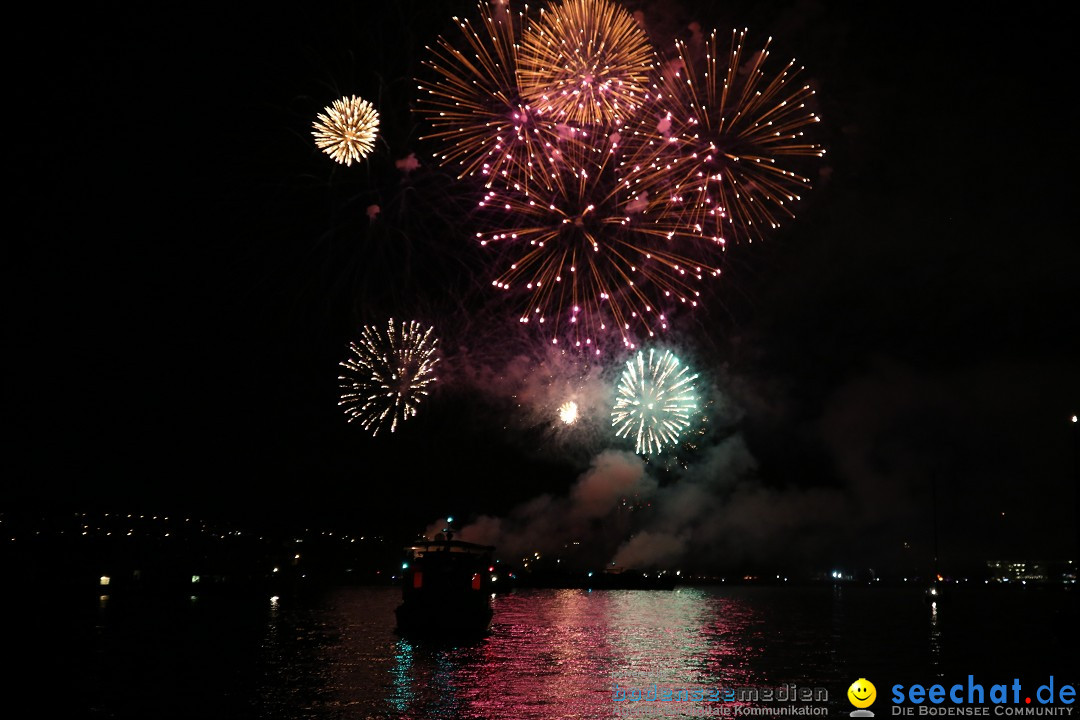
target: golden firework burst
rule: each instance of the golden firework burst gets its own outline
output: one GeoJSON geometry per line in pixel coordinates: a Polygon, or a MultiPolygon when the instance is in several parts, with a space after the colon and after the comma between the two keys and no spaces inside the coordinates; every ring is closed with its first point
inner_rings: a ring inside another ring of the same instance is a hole
{"type": "Polygon", "coordinates": [[[319,148],[337,162],[349,166],[355,161],[361,160],[372,151],[379,126],[379,114],[369,102],[357,96],[351,96],[337,99],[321,113],[313,124],[314,129],[312,133],[319,148]]]}
{"type": "Polygon", "coordinates": [[[518,81],[525,98],[545,117],[572,124],[617,124],[635,111],[648,85],[649,75],[654,65],[655,52],[644,31],[627,11],[608,0],[565,0],[560,4],[542,11],[523,33],[519,55],[518,81]]]}

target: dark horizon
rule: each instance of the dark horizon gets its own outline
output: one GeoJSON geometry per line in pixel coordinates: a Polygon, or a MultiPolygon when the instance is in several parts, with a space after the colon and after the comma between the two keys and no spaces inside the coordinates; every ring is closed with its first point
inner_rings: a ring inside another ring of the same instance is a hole
{"type": "MultiPolygon", "coordinates": [[[[125,513],[53,513],[0,514],[0,551],[11,576],[40,589],[67,588],[82,593],[94,591],[100,574],[112,576],[111,592],[182,590],[192,573],[214,578],[220,589],[243,592],[288,581],[298,592],[303,586],[400,584],[397,572],[409,546],[422,540],[420,532],[410,533],[400,526],[381,531],[377,524],[342,528],[292,519],[291,523],[210,521],[198,517],[125,513]]],[[[603,587],[601,574],[637,571],[632,577],[665,577],[677,585],[713,584],[792,585],[812,583],[887,587],[934,584],[936,575],[947,586],[981,587],[988,584],[991,590],[1028,585],[1068,591],[1077,574],[1074,558],[1013,554],[968,558],[956,557],[951,548],[939,546],[936,559],[932,543],[914,543],[890,558],[844,555],[778,558],[766,560],[685,557],[668,565],[645,567],[608,562],[587,546],[573,541],[547,555],[514,557],[494,548],[498,574],[506,575],[498,589],[549,587],[603,587]]],[[[442,535],[429,535],[426,542],[443,540],[442,535]]]]}

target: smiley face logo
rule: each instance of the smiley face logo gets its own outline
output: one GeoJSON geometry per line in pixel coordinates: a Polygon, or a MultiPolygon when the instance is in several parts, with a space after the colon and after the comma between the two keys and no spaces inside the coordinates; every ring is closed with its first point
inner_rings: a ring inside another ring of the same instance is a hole
{"type": "Polygon", "coordinates": [[[873,704],[876,698],[876,688],[872,683],[864,678],[861,678],[852,683],[848,689],[847,694],[849,700],[854,707],[861,709],[866,708],[873,704]]]}

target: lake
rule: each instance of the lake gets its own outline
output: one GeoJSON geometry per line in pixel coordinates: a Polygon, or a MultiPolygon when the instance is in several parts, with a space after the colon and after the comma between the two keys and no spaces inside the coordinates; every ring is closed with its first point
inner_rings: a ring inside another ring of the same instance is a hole
{"type": "Polygon", "coordinates": [[[956,587],[939,607],[926,604],[921,587],[806,586],[679,587],[672,591],[519,590],[495,596],[491,634],[459,644],[411,641],[394,634],[394,613],[401,591],[392,587],[346,587],[314,590],[275,599],[249,594],[222,596],[122,596],[43,598],[24,614],[39,651],[33,662],[52,693],[45,707],[65,710],[67,717],[150,718],[398,719],[689,717],[719,716],[720,709],[767,713],[779,706],[797,706],[833,716],[848,715],[847,686],[860,677],[876,684],[878,717],[888,715],[892,685],[966,682],[969,674],[987,686],[1019,680],[1031,692],[1053,674],[1059,684],[1077,682],[1077,593],[1045,588],[956,587]],[[758,691],[758,698],[724,703],[687,700],[687,692],[713,693],[747,689],[758,691]],[[779,702],[815,690],[827,693],[827,700],[779,702]],[[675,702],[653,701],[648,693],[674,693],[675,702]],[[772,702],[761,700],[764,689],[774,693],[772,702]]]}

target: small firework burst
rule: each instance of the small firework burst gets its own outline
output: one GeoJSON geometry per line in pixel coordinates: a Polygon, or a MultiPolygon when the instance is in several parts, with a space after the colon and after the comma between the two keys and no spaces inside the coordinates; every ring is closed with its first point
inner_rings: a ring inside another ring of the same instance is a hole
{"type": "Polygon", "coordinates": [[[355,161],[361,160],[372,151],[379,126],[379,114],[369,102],[357,96],[339,98],[317,116],[317,120],[313,124],[313,134],[317,146],[337,162],[349,166],[355,161]]]}
{"type": "Polygon", "coordinates": [[[418,405],[428,394],[428,388],[436,379],[434,369],[439,360],[436,356],[437,339],[432,337],[433,328],[424,329],[418,322],[401,323],[398,328],[391,317],[385,333],[373,326],[363,326],[360,343],[350,343],[351,356],[339,364],[348,372],[338,377],[341,394],[339,403],[351,423],[355,419],[374,436],[387,427],[393,433],[398,424],[416,415],[418,405]]]}
{"type": "Polygon", "coordinates": [[[654,64],[655,52],[644,31],[627,11],[608,0],[565,0],[558,5],[545,9],[523,34],[519,54],[519,83],[526,99],[543,115],[571,124],[615,124],[636,110],[648,85],[648,78],[654,64]]]}
{"type": "Polygon", "coordinates": [[[572,400],[568,400],[561,405],[558,409],[558,416],[562,423],[566,425],[572,425],[578,420],[578,406],[576,402],[572,400]]]}
{"type": "Polygon", "coordinates": [[[676,445],[681,433],[690,426],[690,420],[698,402],[694,382],[698,378],[669,351],[658,353],[651,349],[646,353],[642,351],[626,363],[626,368],[618,382],[616,399],[612,412],[612,426],[616,428],[616,437],[634,437],[636,444],[636,453],[644,455],[659,454],[665,446],[676,445]]]}
{"type": "Polygon", "coordinates": [[[579,352],[548,343],[538,344],[530,337],[528,349],[515,357],[501,370],[501,376],[509,381],[509,396],[513,401],[508,424],[517,430],[528,440],[530,451],[572,462],[585,464],[610,442],[609,416],[611,408],[612,384],[610,376],[611,362],[596,362],[592,354],[579,352]]]}
{"type": "Polygon", "coordinates": [[[733,32],[726,67],[717,64],[725,58],[717,54],[717,38],[714,30],[706,43],[704,58],[698,58],[683,41],[677,43],[678,58],[663,79],[659,94],[667,111],[663,134],[675,161],[668,163],[669,181],[681,202],[668,208],[681,223],[724,245],[729,239],[755,240],[795,215],[791,207],[811,185],[809,179],[792,169],[792,158],[824,156],[824,148],[806,137],[806,130],[821,120],[808,106],[815,91],[798,77],[804,69],[791,60],[776,74],[766,74],[764,68],[769,56],[769,41],[759,52],[745,52],[747,30],[733,32]]]}

